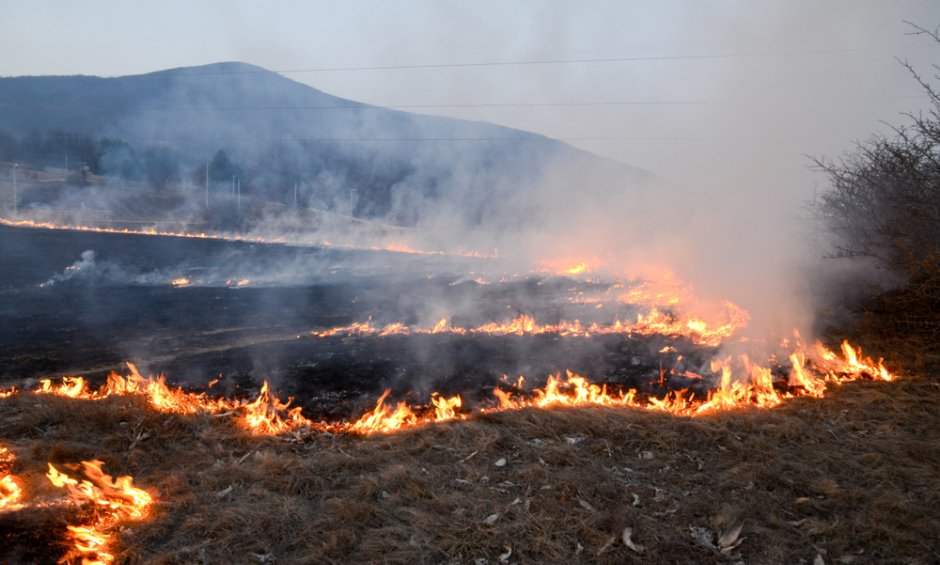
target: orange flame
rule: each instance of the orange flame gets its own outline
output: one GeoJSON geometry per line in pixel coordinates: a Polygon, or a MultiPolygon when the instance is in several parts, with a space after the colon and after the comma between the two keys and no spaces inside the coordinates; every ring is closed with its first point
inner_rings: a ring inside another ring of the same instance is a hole
{"type": "Polygon", "coordinates": [[[302,416],[300,406],[287,410],[292,400],[288,398],[287,402],[282,402],[270,393],[267,381],[265,381],[257,398],[253,401],[242,406],[245,413],[242,420],[245,428],[256,434],[262,434],[275,435],[298,428],[307,427],[313,427],[313,422],[302,416]],[[285,417],[280,416],[286,412],[285,417]]]}
{"type": "Polygon", "coordinates": [[[355,322],[349,325],[313,331],[311,335],[322,338],[340,335],[352,337],[450,333],[458,335],[482,334],[495,336],[556,334],[568,337],[589,337],[595,335],[621,334],[626,335],[664,335],[672,337],[685,337],[700,345],[717,346],[747,324],[748,316],[746,312],[729,302],[726,306],[728,315],[718,324],[710,324],[702,319],[677,317],[654,308],[647,314],[638,314],[636,322],[618,320],[606,325],[595,323],[584,325],[578,320],[569,321],[563,320],[555,324],[540,324],[532,317],[524,313],[507,322],[493,322],[474,327],[449,326],[447,318],[443,318],[430,328],[426,327],[409,326],[398,322],[381,327],[372,326],[370,322],[355,322]]]}
{"type": "MultiPolygon", "coordinates": [[[[672,391],[662,398],[652,397],[641,398],[635,390],[610,392],[605,385],[592,384],[585,377],[568,372],[566,377],[550,376],[545,387],[534,389],[529,397],[514,397],[512,393],[498,387],[493,391],[499,406],[487,410],[589,405],[620,406],[661,411],[683,416],[691,416],[747,407],[767,408],[776,406],[789,399],[802,396],[822,397],[830,383],[840,383],[861,379],[890,381],[896,378],[884,365],[882,360],[874,361],[846,341],[842,343],[840,353],[833,352],[818,342],[807,350],[797,340],[789,356],[790,368],[787,377],[775,381],[773,369],[753,362],[746,356],[712,360],[711,373],[716,377],[716,387],[699,396],[687,390],[672,391]]],[[[126,378],[112,373],[105,386],[96,391],[89,390],[82,377],[66,377],[57,385],[46,379],[35,392],[84,399],[99,399],[114,395],[142,395],[158,410],[185,414],[231,412],[241,412],[239,424],[250,433],[270,435],[301,429],[313,429],[366,434],[378,432],[391,432],[427,423],[464,418],[461,396],[445,397],[433,392],[430,405],[410,406],[406,403],[386,404],[390,391],[386,390],[376,403],[375,408],[352,423],[315,423],[303,416],[300,407],[290,408],[291,398],[284,403],[272,395],[266,381],[256,399],[249,401],[210,398],[204,393],[189,392],[168,387],[163,378],[141,377],[135,366],[129,363],[130,373],[126,378]]],[[[520,318],[517,325],[502,331],[533,331],[531,318],[520,318]]],[[[700,381],[706,379],[703,375],[687,372],[682,375],[700,381]]],[[[521,389],[524,381],[521,376],[515,387],[521,389]]],[[[667,377],[665,369],[660,376],[661,381],[667,377]]],[[[443,327],[440,321],[434,328],[443,327]]]]}
{"type": "Polygon", "coordinates": [[[395,431],[404,427],[409,427],[418,423],[417,415],[403,402],[399,402],[394,409],[384,403],[390,394],[390,390],[386,390],[376,403],[375,409],[365,414],[357,421],[350,426],[350,431],[364,433],[395,431]]]}
{"type": "Polygon", "coordinates": [[[448,398],[433,392],[431,398],[432,411],[425,407],[419,408],[420,415],[404,402],[399,402],[393,407],[385,402],[390,394],[390,390],[386,390],[378,400],[374,409],[361,417],[346,428],[349,432],[365,434],[391,432],[406,428],[424,424],[464,418],[458,411],[462,405],[462,398],[458,395],[448,398]]]}
{"type": "MultiPolygon", "coordinates": [[[[0,217],[0,225],[38,229],[74,231],[100,233],[149,236],[246,242],[268,244],[310,244],[305,241],[291,241],[283,237],[273,237],[250,236],[234,233],[187,232],[160,230],[153,228],[132,229],[126,228],[113,228],[75,224],[58,224],[50,222],[27,220],[12,220],[0,217]]],[[[472,258],[486,258],[499,256],[496,251],[491,255],[475,251],[458,251],[420,250],[401,243],[394,243],[365,247],[354,245],[335,244],[328,241],[317,241],[316,246],[358,250],[365,249],[406,254],[452,256],[472,258]]]]}
{"type": "Polygon", "coordinates": [[[43,394],[50,394],[74,398],[80,398],[88,395],[87,384],[83,377],[73,377],[67,376],[62,378],[60,382],[57,386],[52,383],[51,379],[44,379],[40,380],[40,388],[35,392],[43,394]]]}
{"type": "Polygon", "coordinates": [[[16,508],[22,496],[22,491],[11,472],[11,469],[15,459],[14,455],[4,446],[0,446],[0,511],[12,509],[16,508]]]}
{"type": "Polygon", "coordinates": [[[895,377],[881,363],[862,356],[861,351],[844,342],[842,358],[817,343],[815,347],[817,356],[812,365],[818,367],[814,375],[808,368],[806,358],[796,351],[791,358],[793,365],[789,378],[781,391],[775,383],[771,369],[752,363],[747,356],[740,356],[735,366],[744,370],[744,378],[733,379],[733,366],[730,359],[713,361],[712,370],[720,374],[718,387],[708,392],[705,398],[696,398],[694,394],[684,390],[670,392],[663,398],[651,397],[641,401],[634,389],[613,393],[608,392],[606,385],[591,384],[584,377],[568,372],[566,377],[550,376],[545,388],[533,390],[531,398],[514,398],[512,394],[497,387],[493,392],[499,402],[498,410],[517,409],[527,407],[581,406],[586,405],[619,406],[660,411],[682,416],[693,416],[748,407],[767,408],[776,406],[788,399],[803,396],[822,397],[829,382],[844,382],[861,379],[892,381],[895,377]]]}
{"type": "Polygon", "coordinates": [[[79,480],[61,472],[50,462],[47,477],[54,486],[64,488],[68,491],[70,501],[78,505],[91,504],[94,510],[94,519],[91,524],[82,526],[68,526],[68,536],[71,546],[67,553],[60,559],[58,563],[72,563],[80,558],[82,565],[103,565],[113,562],[115,556],[108,551],[111,543],[111,531],[124,521],[147,518],[153,501],[152,495],[146,491],[133,486],[133,479],[129,476],[120,476],[115,479],[101,470],[102,461],[93,460],[80,463],[86,479],[79,480]]]}
{"type": "Polygon", "coordinates": [[[241,411],[240,423],[251,432],[261,434],[276,434],[298,428],[314,426],[313,422],[303,417],[299,407],[287,410],[292,399],[282,402],[270,393],[268,382],[264,382],[257,398],[249,402],[222,398],[211,398],[204,392],[189,392],[166,385],[165,377],[142,377],[134,364],[128,363],[129,374],[125,377],[112,372],[103,388],[91,391],[82,377],[64,377],[59,385],[54,385],[50,379],[41,380],[40,388],[34,392],[88,400],[102,399],[111,396],[137,395],[145,397],[153,408],[162,412],[182,414],[213,413],[241,411]]]}

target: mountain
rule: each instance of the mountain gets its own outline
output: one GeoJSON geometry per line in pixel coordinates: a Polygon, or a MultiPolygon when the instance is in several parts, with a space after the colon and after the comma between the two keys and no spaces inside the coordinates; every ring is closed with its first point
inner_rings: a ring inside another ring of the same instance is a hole
{"type": "MultiPolygon", "coordinates": [[[[416,225],[431,214],[448,213],[461,223],[474,224],[501,217],[500,224],[515,222],[523,210],[537,208],[543,191],[572,191],[572,197],[585,198],[591,191],[630,190],[656,180],[650,173],[611,161],[537,134],[491,124],[401,112],[335,97],[257,66],[231,62],[112,78],[81,76],[0,77],[0,130],[21,141],[8,152],[23,151],[28,143],[50,145],[49,136],[83,136],[96,141],[92,149],[83,150],[82,160],[93,160],[93,171],[109,178],[146,179],[155,187],[200,185],[208,162],[214,191],[226,191],[235,177],[246,197],[291,205],[296,191],[301,204],[404,225],[416,225]],[[517,213],[506,217],[507,206],[517,213]]],[[[15,160],[15,155],[0,155],[0,159],[15,160]]]]}

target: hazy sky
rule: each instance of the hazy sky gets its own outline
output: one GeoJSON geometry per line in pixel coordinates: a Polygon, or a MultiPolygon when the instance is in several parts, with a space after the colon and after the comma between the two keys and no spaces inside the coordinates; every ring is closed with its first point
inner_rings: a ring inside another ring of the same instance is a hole
{"type": "Polygon", "coordinates": [[[422,108],[415,111],[489,121],[542,133],[685,183],[730,184],[742,187],[758,183],[802,195],[813,189],[805,155],[836,155],[880,126],[879,119],[897,124],[899,112],[923,109],[926,101],[896,58],[905,58],[929,74],[931,61],[940,60],[940,47],[923,37],[908,37],[907,19],[931,28],[940,24],[940,0],[615,1],[329,2],[168,1],[164,2],[91,1],[4,2],[0,24],[0,75],[85,74],[112,76],[231,60],[257,64],[336,95],[380,105],[508,104],[512,106],[422,108]],[[314,71],[310,69],[632,57],[652,59],[628,61],[376,70],[314,71]],[[607,105],[550,105],[558,103],[630,103],[607,105]]]}

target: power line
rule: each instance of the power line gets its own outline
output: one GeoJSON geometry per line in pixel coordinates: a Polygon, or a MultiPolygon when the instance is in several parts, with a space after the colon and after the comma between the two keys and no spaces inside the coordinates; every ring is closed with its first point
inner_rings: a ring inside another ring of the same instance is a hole
{"type": "Polygon", "coordinates": [[[188,74],[222,75],[235,74],[252,74],[272,72],[283,74],[291,74],[327,72],[426,69],[511,66],[570,64],[589,64],[623,62],[642,62],[744,58],[775,57],[794,55],[846,54],[911,49],[918,49],[935,45],[926,43],[922,44],[870,47],[787,50],[707,54],[689,54],[642,56],[608,57],[503,61],[498,61],[396,65],[321,67],[276,70],[254,69],[203,71],[188,71],[188,74]]]}
{"type": "Polygon", "coordinates": [[[687,100],[596,101],[526,102],[456,103],[403,104],[375,105],[363,103],[294,106],[160,106],[132,108],[141,111],[192,110],[206,111],[219,110],[229,111],[294,110],[323,110],[330,109],[347,110],[430,109],[493,108],[560,107],[609,107],[654,106],[764,104],[804,103],[889,100],[900,99],[928,99],[929,95],[885,95],[887,96],[831,97],[761,99],[687,100]]]}
{"type": "Polygon", "coordinates": [[[551,137],[538,134],[524,134],[517,137],[257,137],[233,137],[221,136],[199,137],[156,137],[152,138],[134,137],[120,138],[125,141],[158,143],[181,142],[281,142],[312,143],[316,142],[385,143],[405,142],[409,143],[438,142],[496,142],[533,143],[559,141],[566,142],[607,141],[771,141],[794,140],[790,138],[769,136],[626,136],[588,137],[551,137]]]}

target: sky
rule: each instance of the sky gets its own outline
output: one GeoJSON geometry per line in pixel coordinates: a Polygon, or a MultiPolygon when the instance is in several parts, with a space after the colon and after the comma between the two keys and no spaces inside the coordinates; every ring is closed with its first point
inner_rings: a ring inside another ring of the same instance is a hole
{"type": "Polygon", "coordinates": [[[940,2],[933,0],[599,1],[455,1],[257,2],[230,0],[139,2],[92,0],[76,2],[60,1],[4,2],[0,29],[0,76],[79,74],[115,76],[224,61],[253,63],[335,95],[379,105],[408,107],[412,111],[492,122],[544,134],[693,187],[733,187],[730,192],[788,195],[787,207],[809,197],[821,179],[809,169],[808,155],[837,157],[873,132],[903,121],[900,112],[924,110],[927,101],[898,58],[929,75],[940,48],[926,37],[910,36],[906,19],[932,29],[940,24],[940,2]],[[616,61],[383,69],[373,67],[577,60],[628,59],[616,61]]]}

